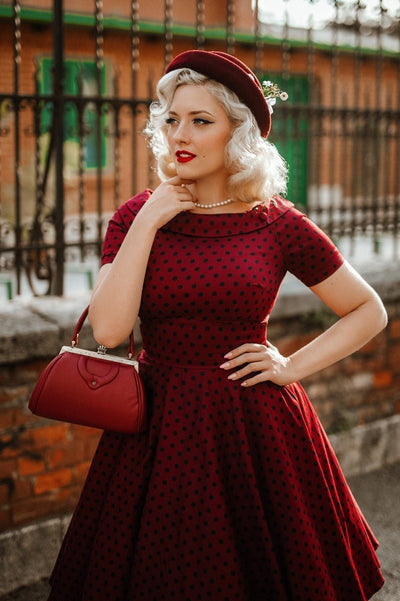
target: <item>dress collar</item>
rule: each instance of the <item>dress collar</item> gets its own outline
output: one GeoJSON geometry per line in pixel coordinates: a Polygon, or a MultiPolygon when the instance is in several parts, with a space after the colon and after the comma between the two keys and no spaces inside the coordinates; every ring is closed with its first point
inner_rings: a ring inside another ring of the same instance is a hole
{"type": "Polygon", "coordinates": [[[241,213],[223,213],[211,214],[184,212],[180,213],[160,229],[164,231],[169,231],[186,235],[201,237],[210,237],[229,236],[236,235],[253,231],[263,228],[269,225],[288,211],[293,205],[293,203],[277,196],[266,205],[257,205],[248,211],[241,213]]]}

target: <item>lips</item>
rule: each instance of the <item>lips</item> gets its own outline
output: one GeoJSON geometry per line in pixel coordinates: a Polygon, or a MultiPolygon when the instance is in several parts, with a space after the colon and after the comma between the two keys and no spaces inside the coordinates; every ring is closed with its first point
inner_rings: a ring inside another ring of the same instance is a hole
{"type": "Polygon", "coordinates": [[[184,163],[188,162],[192,160],[196,157],[196,155],[187,151],[179,150],[175,153],[176,158],[179,163],[184,163]]]}

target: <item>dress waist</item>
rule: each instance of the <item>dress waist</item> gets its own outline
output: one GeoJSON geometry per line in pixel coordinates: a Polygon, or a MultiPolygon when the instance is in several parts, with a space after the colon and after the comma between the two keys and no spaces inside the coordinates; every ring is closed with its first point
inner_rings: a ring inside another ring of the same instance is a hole
{"type": "Polygon", "coordinates": [[[225,353],[245,343],[250,342],[265,344],[266,338],[266,323],[252,324],[233,323],[190,319],[172,319],[168,320],[141,321],[141,329],[144,351],[140,357],[147,362],[167,364],[181,366],[218,366],[223,362],[225,353]]]}

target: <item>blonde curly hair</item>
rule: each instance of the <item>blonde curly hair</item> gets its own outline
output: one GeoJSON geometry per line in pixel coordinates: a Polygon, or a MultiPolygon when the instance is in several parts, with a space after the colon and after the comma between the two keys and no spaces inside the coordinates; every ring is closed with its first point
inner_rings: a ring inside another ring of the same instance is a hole
{"type": "Polygon", "coordinates": [[[273,144],[262,138],[258,125],[250,109],[239,100],[238,96],[224,85],[190,69],[185,68],[170,72],[161,78],[157,86],[158,100],[151,104],[148,124],[144,131],[157,161],[157,169],[159,177],[163,181],[176,175],[176,171],[172,155],[168,146],[166,133],[168,113],[176,90],[180,85],[204,85],[223,107],[233,125],[232,135],[226,147],[226,166],[231,174],[228,180],[228,194],[243,202],[268,201],[276,195],[286,193],[287,179],[287,164],[273,144]]]}

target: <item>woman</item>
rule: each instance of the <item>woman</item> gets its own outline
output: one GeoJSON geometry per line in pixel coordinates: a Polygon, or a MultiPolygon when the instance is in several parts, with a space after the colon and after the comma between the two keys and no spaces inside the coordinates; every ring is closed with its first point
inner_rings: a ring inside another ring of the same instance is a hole
{"type": "Polygon", "coordinates": [[[150,415],[147,432],[133,436],[104,433],[52,576],[51,601],[227,600],[254,601],[362,601],[370,598],[383,584],[375,551],[377,543],[350,492],[324,432],[298,380],[328,366],[358,349],[386,325],[386,313],[377,295],[344,260],[325,234],[277,193],[285,190],[286,166],[274,147],[266,141],[272,120],[262,87],[247,66],[228,54],[188,50],[174,59],[157,87],[159,101],[152,106],[147,133],[158,161],[162,183],[153,191],[142,192],[119,209],[111,220],[104,244],[102,267],[91,301],[90,318],[97,342],[112,348],[125,340],[140,313],[144,349],[139,359],[150,415]],[[335,325],[290,356],[284,356],[266,340],[266,323],[286,270],[293,272],[339,316],[335,325]]]}

